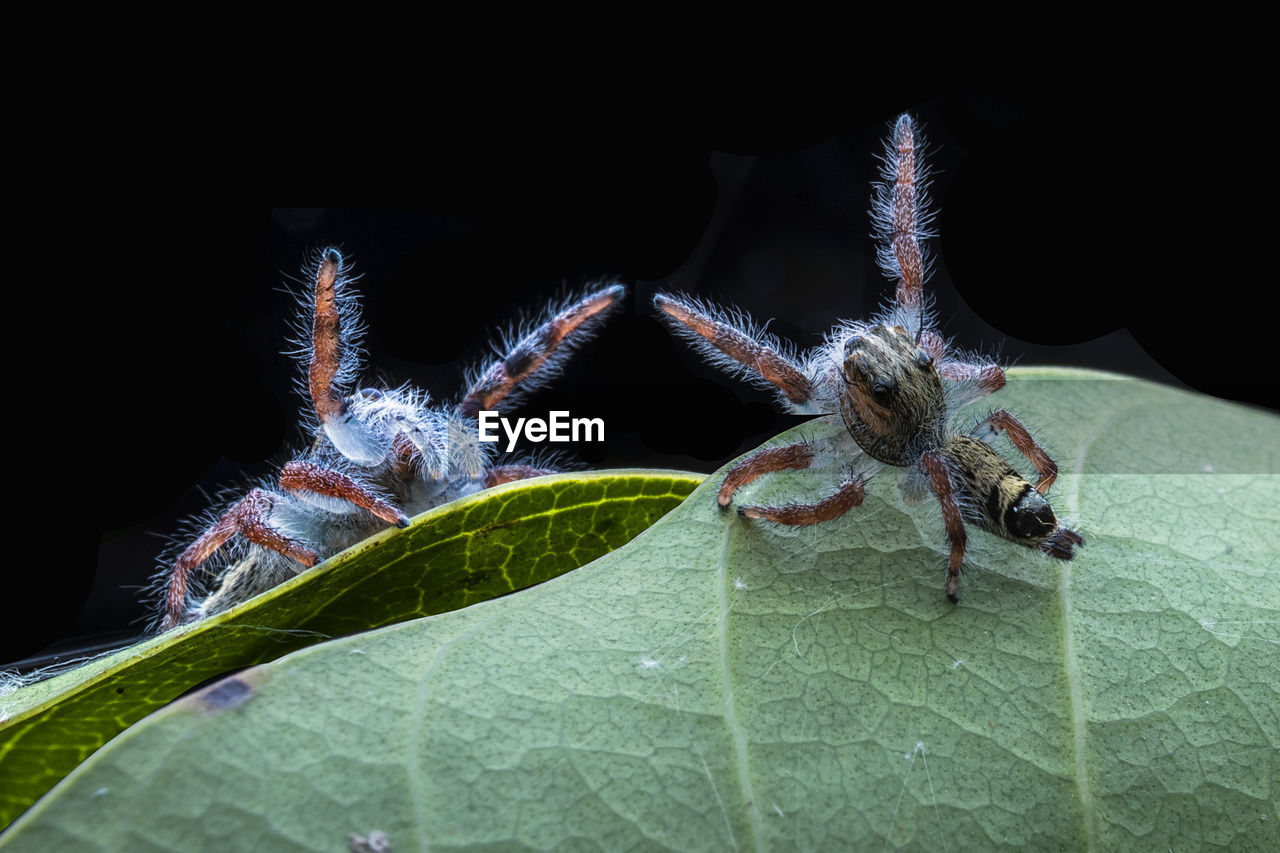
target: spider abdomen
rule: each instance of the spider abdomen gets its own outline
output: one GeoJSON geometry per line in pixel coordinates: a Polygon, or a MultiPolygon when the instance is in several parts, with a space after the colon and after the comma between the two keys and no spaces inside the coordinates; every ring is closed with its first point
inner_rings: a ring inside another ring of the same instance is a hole
{"type": "Polygon", "coordinates": [[[961,508],[964,519],[991,533],[1029,547],[1034,547],[1058,528],[1058,521],[1048,501],[997,452],[981,440],[969,435],[956,435],[946,442],[944,452],[950,460],[957,495],[961,497],[961,508]]]}

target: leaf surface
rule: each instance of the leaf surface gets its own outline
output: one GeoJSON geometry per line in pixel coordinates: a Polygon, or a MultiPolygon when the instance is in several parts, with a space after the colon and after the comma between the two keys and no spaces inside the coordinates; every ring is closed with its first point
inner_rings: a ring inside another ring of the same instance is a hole
{"type": "Polygon", "coordinates": [[[702,480],[701,475],[667,471],[574,472],[512,483],[487,490],[419,515],[407,530],[390,529],[356,545],[316,567],[238,607],[92,661],[69,672],[0,697],[0,827],[8,823],[95,750],[132,723],[212,676],[264,662],[319,641],[461,607],[535,584],[582,565],[628,541],[676,505],[702,480]]]}
{"type": "MultiPolygon", "coordinates": [[[[348,836],[385,832],[395,850],[492,845],[561,849],[1202,849],[1275,850],[1280,772],[1280,473],[1280,418],[1142,382],[1085,371],[1020,370],[998,402],[1034,427],[1064,472],[1051,496],[1059,513],[1076,519],[1089,544],[1072,563],[1057,562],[975,531],[958,607],[943,597],[945,542],[933,500],[906,508],[888,470],[873,480],[865,503],[837,522],[794,530],[756,524],[714,508],[716,477],[627,546],[547,584],[457,611],[314,647],[246,672],[164,708],[96,754],[0,838],[15,849],[343,849],[348,836]]],[[[772,476],[749,487],[752,501],[830,493],[839,472],[830,468],[772,476]]],[[[820,436],[835,426],[814,421],[778,441],[820,436]]]]}

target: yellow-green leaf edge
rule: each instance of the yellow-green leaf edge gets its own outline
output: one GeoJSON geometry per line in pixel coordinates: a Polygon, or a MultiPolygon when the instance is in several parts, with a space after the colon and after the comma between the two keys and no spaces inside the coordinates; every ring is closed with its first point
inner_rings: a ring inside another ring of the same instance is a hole
{"type": "Polygon", "coordinates": [[[0,698],[0,827],[5,827],[53,785],[120,731],[198,684],[227,671],[267,662],[315,642],[456,609],[538,583],[581,566],[629,541],[676,506],[702,482],[703,474],[661,470],[611,470],[567,473],[505,484],[421,513],[405,530],[393,528],[360,542],[309,571],[229,611],[146,640],[0,698]]]}

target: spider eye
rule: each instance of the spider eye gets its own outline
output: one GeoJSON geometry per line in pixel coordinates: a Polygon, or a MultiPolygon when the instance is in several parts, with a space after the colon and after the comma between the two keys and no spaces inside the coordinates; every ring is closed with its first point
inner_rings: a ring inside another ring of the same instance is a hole
{"type": "Polygon", "coordinates": [[[377,400],[383,398],[383,393],[377,389],[371,388],[363,388],[358,391],[358,395],[368,400],[377,400]]]}
{"type": "Polygon", "coordinates": [[[877,382],[871,388],[872,395],[879,402],[884,402],[896,388],[893,384],[882,382],[877,382]]]}

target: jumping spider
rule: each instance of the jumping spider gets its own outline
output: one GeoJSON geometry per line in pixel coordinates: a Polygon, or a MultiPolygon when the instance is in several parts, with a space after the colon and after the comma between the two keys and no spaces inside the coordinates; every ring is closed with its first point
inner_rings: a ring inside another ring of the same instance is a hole
{"type": "Polygon", "coordinates": [[[389,525],[407,526],[407,516],[501,483],[553,472],[530,464],[490,465],[491,444],[479,442],[477,414],[507,404],[555,376],[573,348],[593,334],[626,291],[617,283],[568,302],[506,346],[506,354],[474,377],[464,398],[454,407],[430,407],[427,392],[408,386],[393,388],[353,387],[360,371],[359,340],[361,330],[350,268],[336,248],[323,249],[305,273],[315,284],[301,299],[298,354],[306,368],[302,387],[312,403],[314,440],[308,450],[281,468],[277,491],[264,482],[209,521],[206,529],[180,553],[163,574],[162,630],[223,610],[273,586],[389,525]],[[225,545],[231,554],[216,590],[202,600],[189,589],[191,576],[225,545]]]}
{"type": "Polygon", "coordinates": [[[674,330],[692,342],[710,363],[776,391],[781,404],[797,414],[839,414],[846,428],[825,453],[809,441],[761,450],[730,468],[716,496],[720,508],[728,508],[737,489],[768,473],[788,469],[803,469],[838,458],[851,464],[837,492],[813,504],[738,507],[740,515],[797,527],[836,519],[863,501],[865,481],[884,464],[905,469],[900,483],[904,498],[914,505],[932,491],[939,502],[950,548],[946,594],[955,603],[966,544],[966,523],[1065,561],[1073,558],[1073,546],[1085,544],[1077,532],[1061,524],[1044,496],[1059,473],[1056,465],[1015,417],[998,409],[966,433],[955,427],[953,415],[963,406],[1006,385],[1004,370],[991,359],[957,351],[939,334],[922,287],[929,271],[922,242],[931,236],[925,169],[918,159],[913,119],[903,114],[886,144],[883,175],[872,204],[880,266],[897,285],[894,299],[869,322],[843,321],[827,334],[824,344],[801,357],[743,316],[679,296],[657,293],[655,303],[674,330]],[[1038,471],[1039,481],[1033,486],[985,441],[1003,430],[1038,471]]]}

